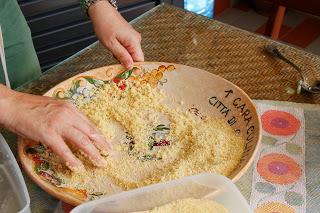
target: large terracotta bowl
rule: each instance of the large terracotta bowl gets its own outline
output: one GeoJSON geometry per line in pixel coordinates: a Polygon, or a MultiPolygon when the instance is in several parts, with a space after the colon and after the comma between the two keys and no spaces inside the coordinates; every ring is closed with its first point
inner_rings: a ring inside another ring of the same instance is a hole
{"type": "MultiPolygon", "coordinates": [[[[178,100],[182,100],[185,106],[196,108],[197,113],[222,118],[237,132],[243,135],[246,141],[245,148],[241,161],[235,170],[228,177],[234,181],[237,180],[245,173],[252,162],[261,139],[261,125],[257,111],[252,101],[245,92],[230,82],[220,77],[200,69],[178,64],[173,64],[158,62],[145,62],[134,65],[145,71],[144,73],[148,72],[152,75],[131,72],[132,77],[140,78],[145,78],[148,75],[145,81],[164,90],[169,96],[173,96],[178,100]],[[161,72],[162,74],[155,75],[161,72]]],[[[98,86],[108,81],[112,80],[121,73],[125,71],[121,65],[112,65],[91,70],[75,76],[59,84],[43,95],[58,98],[68,98],[72,100],[77,94],[77,87],[80,86],[90,88],[98,86]]],[[[19,138],[19,143],[18,150],[22,165],[27,174],[42,188],[51,195],[63,201],[72,205],[77,205],[88,200],[85,192],[71,189],[61,188],[54,185],[44,176],[36,172],[36,161],[26,152],[27,148],[36,142],[23,138],[19,138]]],[[[126,78],[129,76],[124,73],[122,77],[126,78]]]]}

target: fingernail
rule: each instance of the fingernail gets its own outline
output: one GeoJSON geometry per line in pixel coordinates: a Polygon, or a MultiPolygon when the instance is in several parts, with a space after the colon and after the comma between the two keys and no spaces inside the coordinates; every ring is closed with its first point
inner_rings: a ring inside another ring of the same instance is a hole
{"type": "Polygon", "coordinates": [[[98,148],[103,152],[101,153],[106,153],[104,152],[108,153],[113,149],[112,146],[112,144],[110,143],[105,140],[104,139],[104,143],[103,147],[98,146],[98,148]]]}
{"type": "Polygon", "coordinates": [[[109,154],[109,156],[115,159],[119,159],[123,156],[118,152],[116,151],[110,151],[109,154]]]}
{"type": "Polygon", "coordinates": [[[108,150],[102,150],[100,151],[101,155],[106,156],[110,155],[110,151],[108,150]]]}
{"type": "Polygon", "coordinates": [[[113,150],[113,147],[111,143],[107,142],[106,143],[107,150],[105,150],[109,152],[113,150]]]}
{"type": "Polygon", "coordinates": [[[70,163],[68,162],[66,162],[66,166],[73,172],[79,173],[80,172],[85,171],[85,169],[84,165],[80,162],[75,163],[74,165],[70,165],[70,163]]]}
{"type": "Polygon", "coordinates": [[[100,167],[105,167],[107,163],[103,158],[99,157],[98,158],[92,159],[90,158],[91,161],[95,166],[100,167]]]}
{"type": "Polygon", "coordinates": [[[126,69],[131,69],[133,65],[133,62],[129,61],[125,61],[123,64],[126,69]]]}
{"type": "Polygon", "coordinates": [[[106,156],[110,155],[108,154],[112,151],[112,147],[109,145],[110,144],[106,142],[106,145],[102,147],[103,146],[96,145],[96,146],[98,149],[101,155],[106,156]]]}

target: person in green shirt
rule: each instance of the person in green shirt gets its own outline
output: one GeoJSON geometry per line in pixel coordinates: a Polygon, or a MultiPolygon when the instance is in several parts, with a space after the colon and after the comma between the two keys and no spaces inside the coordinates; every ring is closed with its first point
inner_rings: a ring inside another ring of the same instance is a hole
{"type": "MultiPolygon", "coordinates": [[[[35,141],[40,141],[63,159],[69,168],[73,170],[83,168],[82,162],[74,156],[65,141],[66,140],[86,153],[94,161],[96,166],[104,166],[105,162],[101,155],[111,151],[111,146],[107,141],[100,133],[92,122],[75,108],[72,104],[66,101],[56,100],[48,97],[38,96],[22,93],[12,90],[3,85],[4,81],[3,69],[1,65],[0,72],[0,125],[1,125],[17,134],[35,141]]],[[[41,75],[41,71],[37,57],[32,42],[30,30],[16,0],[1,0],[0,15],[0,22],[3,33],[8,74],[12,87],[15,88],[21,85],[37,78],[41,75]]],[[[128,69],[132,66],[134,61],[143,61],[144,57],[141,47],[141,35],[131,27],[107,0],[81,0],[88,5],[88,14],[92,20],[95,32],[101,43],[108,48],[123,65],[128,69]]]]}

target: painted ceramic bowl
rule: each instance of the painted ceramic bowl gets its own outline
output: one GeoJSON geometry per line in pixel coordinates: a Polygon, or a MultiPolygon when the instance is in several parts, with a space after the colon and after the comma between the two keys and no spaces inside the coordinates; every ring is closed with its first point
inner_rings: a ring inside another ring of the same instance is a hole
{"type": "MultiPolygon", "coordinates": [[[[91,91],[107,83],[114,82],[120,90],[126,90],[127,86],[127,81],[133,81],[137,80],[144,83],[148,83],[152,86],[161,88],[170,96],[183,101],[185,106],[187,106],[199,116],[204,115],[212,116],[221,118],[237,132],[243,135],[245,139],[245,149],[241,160],[237,167],[228,177],[234,181],[238,180],[246,171],[252,162],[261,138],[261,125],[256,108],[248,95],[238,87],[226,80],[203,70],[183,65],[158,62],[146,62],[135,64],[135,68],[126,72],[121,65],[115,65],[103,67],[85,72],[75,76],[59,84],[44,94],[47,96],[62,99],[76,100],[80,95],[84,101],[89,101],[94,94],[91,91]]],[[[42,188],[50,194],[59,199],[70,204],[77,205],[89,199],[85,191],[59,187],[59,178],[55,177],[54,173],[42,159],[38,154],[45,151],[43,146],[36,145],[39,144],[24,138],[20,138],[18,150],[22,165],[29,176],[42,188]]]]}

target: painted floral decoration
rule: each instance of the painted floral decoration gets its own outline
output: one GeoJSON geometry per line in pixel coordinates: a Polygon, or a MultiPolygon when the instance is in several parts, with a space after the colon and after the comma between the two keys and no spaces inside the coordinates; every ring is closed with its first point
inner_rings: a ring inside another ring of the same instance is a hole
{"type": "Polygon", "coordinates": [[[259,160],[257,164],[257,170],[263,179],[272,183],[286,185],[286,184],[290,184],[295,182],[300,178],[301,174],[301,169],[294,159],[284,154],[271,153],[271,154],[266,155],[259,160]]]}
{"type": "Polygon", "coordinates": [[[138,84],[149,84],[153,87],[155,87],[159,84],[162,85],[167,82],[167,79],[164,79],[164,72],[170,72],[176,69],[174,65],[169,65],[167,66],[161,65],[156,69],[148,71],[143,68],[139,66],[133,67],[132,69],[121,72],[120,70],[114,77],[112,70],[107,70],[106,75],[109,80],[100,79],[94,76],[79,76],[73,80],[71,85],[68,90],[61,88],[57,88],[53,93],[53,97],[57,99],[63,99],[70,100],[74,102],[80,99],[82,103],[88,103],[94,95],[97,88],[102,87],[106,84],[115,84],[120,90],[124,91],[129,89],[133,86],[138,84]]]}
{"type": "Polygon", "coordinates": [[[32,147],[28,147],[26,150],[26,153],[34,162],[35,163],[34,170],[41,178],[53,184],[54,185],[59,186],[64,181],[57,177],[55,172],[50,165],[49,162],[42,157],[42,154],[44,154],[44,152],[49,151],[41,144],[36,144],[36,145],[32,147]]]}
{"type": "MultiPolygon", "coordinates": [[[[148,84],[154,88],[167,82],[167,80],[164,76],[164,72],[171,72],[176,69],[174,65],[161,65],[152,70],[147,70],[141,66],[136,66],[129,70],[118,70],[108,69],[105,74],[106,78],[102,79],[96,76],[88,76],[82,75],[73,79],[70,85],[66,88],[58,88],[54,90],[52,96],[57,99],[69,100],[75,104],[78,102],[84,104],[91,101],[94,96],[96,91],[107,84],[115,84],[120,91],[125,92],[135,86],[139,86],[139,84],[148,84]]],[[[48,149],[46,149],[42,144],[38,143],[27,147],[25,151],[29,158],[33,161],[35,173],[36,173],[45,181],[57,187],[61,187],[66,191],[76,195],[84,200],[89,200],[98,198],[104,195],[100,192],[87,193],[85,190],[77,190],[63,187],[64,181],[58,177],[54,169],[45,158],[44,155],[53,153],[48,149]]],[[[153,129],[149,139],[146,143],[149,152],[136,152],[134,139],[128,134],[126,134],[126,140],[123,142],[128,145],[128,154],[143,162],[153,160],[162,160],[161,157],[157,156],[157,151],[163,147],[170,146],[171,142],[167,137],[170,130],[169,125],[159,124],[153,129]]]]}
{"type": "Polygon", "coordinates": [[[261,117],[262,122],[262,126],[265,131],[273,135],[283,136],[287,136],[295,134],[299,129],[301,124],[300,123],[300,122],[296,117],[291,114],[287,112],[276,110],[271,110],[264,112],[261,117]]]}
{"type": "Polygon", "coordinates": [[[264,203],[258,207],[255,211],[255,213],[295,213],[295,209],[285,204],[277,202],[266,202],[268,203],[264,203]]]}

